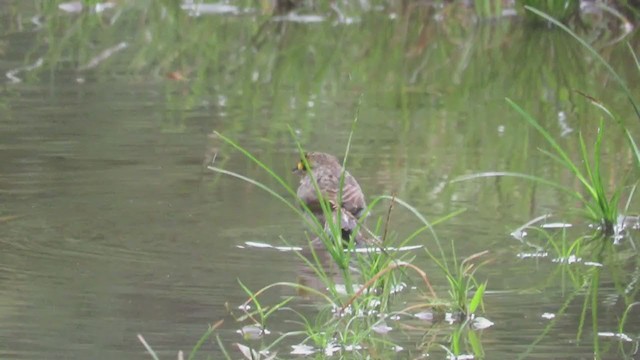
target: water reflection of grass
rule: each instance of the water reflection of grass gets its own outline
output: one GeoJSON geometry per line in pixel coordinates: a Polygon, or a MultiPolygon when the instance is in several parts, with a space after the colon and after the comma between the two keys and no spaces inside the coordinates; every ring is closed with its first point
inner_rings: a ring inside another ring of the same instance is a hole
{"type": "Polygon", "coordinates": [[[632,330],[624,328],[628,321],[628,312],[635,307],[637,294],[640,289],[637,285],[637,276],[632,274],[638,272],[637,245],[633,243],[633,237],[627,237],[627,244],[617,246],[600,234],[582,235],[583,231],[564,226],[559,230],[543,227],[529,227],[535,230],[527,237],[544,239],[543,248],[549,250],[549,255],[555,268],[542,286],[543,290],[560,286],[563,294],[563,300],[552,315],[549,322],[538,336],[518,358],[523,359],[534,353],[538,345],[546,339],[561,326],[560,321],[570,315],[569,311],[575,303],[580,309],[575,330],[575,340],[577,344],[587,343],[593,346],[595,358],[610,358],[617,357],[629,350],[628,342],[633,348],[634,336],[632,330]],[[604,287],[613,287],[620,303],[614,308],[624,308],[621,315],[611,315],[614,306],[602,304],[612,301],[606,299],[601,290],[604,287]],[[635,269],[631,275],[628,271],[631,268],[635,269]],[[612,337],[614,341],[606,341],[612,337]]]}

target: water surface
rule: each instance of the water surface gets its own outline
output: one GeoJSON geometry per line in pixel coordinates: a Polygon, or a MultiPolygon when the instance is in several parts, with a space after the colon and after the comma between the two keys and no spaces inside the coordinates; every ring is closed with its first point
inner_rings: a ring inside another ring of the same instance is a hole
{"type": "MultiPolygon", "coordinates": [[[[548,145],[503,100],[508,96],[529,111],[578,156],[578,131],[593,140],[601,113],[573,90],[578,89],[610,106],[637,133],[637,121],[626,99],[609,75],[569,36],[554,30],[528,30],[511,18],[482,24],[433,21],[435,14],[423,7],[404,14],[392,8],[361,13],[348,22],[328,17],[315,21],[273,21],[252,11],[199,14],[150,3],[120,4],[103,12],[69,13],[55,6],[5,0],[0,5],[0,72],[7,74],[0,89],[0,246],[0,356],[4,358],[147,358],[135,335],[141,332],[162,358],[175,356],[178,349],[189,350],[213,321],[227,319],[220,333],[225,344],[242,341],[224,304],[234,309],[247,298],[237,279],[253,290],[277,281],[297,281],[300,263],[292,254],[243,246],[248,241],[305,246],[304,226],[294,213],[275,198],[247,183],[211,172],[203,166],[216,154],[216,165],[261,181],[288,196],[263,170],[211,134],[217,130],[241,144],[294,186],[297,180],[290,171],[296,161],[296,139],[308,149],[343,154],[355,114],[359,114],[348,165],[369,196],[396,194],[433,221],[463,207],[467,211],[435,228],[444,244],[454,243],[458,259],[489,249],[491,261],[477,275],[490,284],[484,315],[496,324],[481,335],[487,358],[505,358],[531,351],[531,357],[594,358],[590,333],[576,346],[576,330],[583,298],[571,302],[548,336],[532,347],[550,321],[541,315],[560,311],[568,292],[552,256],[522,259],[533,250],[508,234],[534,217],[552,212],[554,221],[570,222],[585,230],[587,222],[568,211],[579,205],[562,192],[518,179],[482,179],[447,185],[449,179],[484,171],[511,171],[535,174],[566,185],[575,184],[569,173],[536,149],[548,145]]],[[[608,124],[603,150],[608,184],[630,186],[638,177],[623,135],[614,124],[608,124]]],[[[625,79],[639,75],[623,43],[608,44],[608,32],[593,43],[625,79]]],[[[600,289],[603,299],[601,330],[617,331],[615,317],[625,305],[611,281],[604,279],[600,289]]],[[[405,237],[421,225],[408,211],[393,212],[392,233],[405,237]]],[[[447,282],[422,252],[416,251],[416,263],[429,273],[436,289],[445,297],[447,282]]],[[[415,357],[426,351],[410,340],[400,357],[415,357]]],[[[204,347],[215,359],[221,355],[215,342],[204,347]]],[[[426,234],[415,241],[429,248],[433,239],[426,234]]],[[[284,290],[266,296],[274,301],[291,294],[284,290]]],[[[443,327],[437,341],[447,344],[448,328],[443,327]]],[[[628,325],[636,335],[640,324],[635,316],[628,325]]],[[[374,217],[386,213],[383,205],[374,210],[374,217]]],[[[430,348],[435,356],[445,357],[440,348],[430,348]]],[[[632,199],[630,210],[638,212],[638,201],[632,199]]],[[[637,284],[628,296],[637,301],[637,284]]],[[[635,46],[636,36],[625,39],[635,46]]]]}

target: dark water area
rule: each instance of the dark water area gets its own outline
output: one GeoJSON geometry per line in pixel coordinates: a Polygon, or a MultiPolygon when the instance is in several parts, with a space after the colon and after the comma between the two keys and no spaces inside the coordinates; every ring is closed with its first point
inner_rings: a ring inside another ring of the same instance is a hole
{"type": "MultiPolygon", "coordinates": [[[[593,145],[603,113],[575,90],[595,98],[611,110],[638,140],[640,124],[626,96],[609,73],[570,36],[552,29],[529,29],[513,17],[475,23],[463,11],[442,13],[428,8],[375,7],[365,12],[270,19],[251,4],[220,5],[196,15],[189,6],[162,1],[115,2],[111,8],[76,11],[61,2],[0,1],[0,112],[0,359],[103,359],[150,358],[136,336],[141,333],[161,358],[173,358],[179,349],[188,352],[214,321],[226,319],[218,334],[235,359],[242,357],[231,344],[244,341],[228,309],[236,310],[248,298],[238,281],[254,291],[271,283],[300,281],[300,260],[291,252],[255,247],[252,243],[306,247],[305,226],[285,204],[254,185],[206,169],[215,156],[215,166],[250,177],[289,196],[266,172],[212,133],[216,130],[240,144],[295,187],[298,179],[290,172],[298,159],[296,140],[307,149],[343,155],[354,119],[358,115],[347,164],[369,198],[394,194],[432,221],[459,210],[466,210],[434,228],[446,254],[460,260],[477,252],[490,251],[475,277],[488,283],[482,316],[495,324],[478,333],[486,359],[527,358],[594,359],[594,338],[606,359],[639,357],[640,309],[630,310],[624,331],[629,340],[617,341],[619,320],[628,305],[638,301],[637,230],[629,230],[616,246],[621,250],[611,275],[602,273],[598,290],[598,336],[594,336],[589,315],[577,342],[586,291],[578,290],[584,272],[596,266],[583,260],[563,265],[546,235],[532,229],[524,242],[510,234],[534,218],[551,213],[546,222],[572,224],[565,237],[575,239],[592,232],[589,221],[575,212],[583,206],[565,192],[520,178],[486,178],[450,183],[461,176],[491,171],[532,174],[580,191],[574,176],[539,150],[550,146],[505,100],[509,98],[533,115],[577,160],[580,155],[579,132],[593,145]]],[[[621,189],[623,214],[638,214],[638,165],[620,126],[606,119],[601,165],[607,190],[621,189]]],[[[396,358],[446,358],[454,325],[413,321],[411,328],[388,334],[404,347],[396,358]]],[[[637,94],[640,74],[627,47],[639,48],[636,32],[618,40],[621,33],[613,26],[583,34],[637,94]]],[[[395,237],[404,238],[422,226],[412,213],[400,207],[394,210],[389,229],[395,237]]],[[[446,297],[448,282],[421,248],[413,262],[426,272],[439,296],[446,297]]],[[[224,358],[214,338],[206,343],[198,357],[224,358]]],[[[281,288],[265,294],[264,303],[280,301],[296,291],[281,288]]],[[[397,299],[398,310],[420,301],[419,294],[409,291],[397,299]]],[[[291,306],[313,315],[317,305],[307,299],[296,299],[291,306]]],[[[411,243],[433,249],[433,236],[426,231],[411,243]]],[[[290,322],[272,323],[272,332],[293,330],[290,322]]],[[[371,222],[386,213],[386,204],[373,208],[371,222]]],[[[287,344],[279,350],[279,358],[295,358],[287,344]]],[[[554,229],[549,236],[561,236],[563,230],[554,229]]]]}

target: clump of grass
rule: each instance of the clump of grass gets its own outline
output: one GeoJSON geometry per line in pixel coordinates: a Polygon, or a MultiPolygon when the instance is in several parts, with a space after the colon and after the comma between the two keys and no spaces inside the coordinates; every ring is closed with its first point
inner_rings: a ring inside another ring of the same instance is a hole
{"type": "Polygon", "coordinates": [[[578,181],[581,186],[581,189],[574,189],[541,177],[526,174],[509,172],[487,172],[458,177],[451,182],[456,182],[484,177],[507,176],[523,178],[545,184],[563,191],[579,201],[584,205],[584,209],[579,209],[590,219],[600,224],[601,232],[607,236],[611,236],[619,232],[616,227],[618,220],[620,202],[623,186],[618,186],[612,193],[608,192],[602,177],[601,166],[601,149],[604,133],[604,120],[601,120],[599,126],[593,149],[589,149],[582,133],[579,134],[580,156],[578,161],[573,160],[570,155],[536,119],[510,99],[505,100],[539,133],[543,136],[554,151],[540,150],[545,154],[569,171],[578,181]]]}
{"type": "Polygon", "coordinates": [[[555,152],[542,151],[551,158],[571,172],[579,181],[588,196],[583,196],[582,191],[578,191],[558,185],[557,186],[573,196],[585,205],[588,217],[601,224],[603,233],[607,235],[613,235],[615,226],[618,219],[618,209],[622,187],[618,187],[611,195],[607,195],[601,172],[601,155],[600,151],[604,132],[604,121],[601,121],[594,145],[592,154],[590,154],[581,132],[579,136],[580,151],[580,162],[584,165],[582,170],[578,164],[572,160],[568,152],[561,147],[547,130],[539,124],[537,120],[511,100],[507,99],[508,103],[534,128],[543,136],[555,152]]]}
{"type": "Polygon", "coordinates": [[[463,320],[469,319],[476,311],[479,307],[483,307],[484,294],[487,286],[487,282],[481,283],[476,279],[474,275],[478,268],[482,266],[485,262],[476,265],[473,261],[487,254],[489,251],[483,251],[472,255],[464,259],[459,264],[456,258],[455,249],[452,244],[452,263],[451,267],[444,259],[439,259],[427,250],[428,255],[440,268],[443,272],[449,284],[449,294],[452,307],[460,315],[463,320]]]}

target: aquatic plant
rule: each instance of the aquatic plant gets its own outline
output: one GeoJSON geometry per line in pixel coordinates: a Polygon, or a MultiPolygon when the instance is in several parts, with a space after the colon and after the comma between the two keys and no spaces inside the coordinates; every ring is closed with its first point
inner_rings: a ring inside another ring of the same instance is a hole
{"type": "Polygon", "coordinates": [[[536,130],[543,136],[554,152],[541,150],[547,155],[572,173],[582,186],[582,190],[576,190],[564,186],[538,177],[514,174],[510,175],[520,176],[551,185],[567,192],[585,205],[587,217],[601,224],[603,233],[610,235],[614,235],[614,227],[618,219],[618,208],[622,187],[618,187],[609,197],[602,179],[601,166],[601,155],[600,150],[604,132],[604,122],[601,121],[592,153],[591,155],[582,134],[579,134],[580,154],[580,161],[583,165],[583,169],[573,160],[569,154],[537,120],[511,100],[507,99],[508,103],[536,130]],[[583,189],[587,195],[583,196],[583,189]]]}
{"type": "MultiPolygon", "coordinates": [[[[593,219],[601,222],[604,233],[610,235],[615,233],[614,227],[618,219],[618,208],[622,189],[621,185],[608,196],[602,179],[601,168],[601,156],[600,151],[605,126],[603,120],[600,121],[597,136],[594,143],[593,152],[590,157],[582,133],[579,137],[581,155],[579,160],[583,163],[584,169],[580,170],[578,165],[570,158],[568,154],[538,122],[530,115],[508,98],[508,103],[532,126],[544,137],[554,150],[555,154],[545,152],[551,157],[573,173],[583,186],[590,198],[585,198],[577,192],[571,193],[586,205],[589,216],[593,219]]],[[[524,6],[527,10],[560,28],[578,41],[598,62],[604,66],[626,95],[639,120],[640,118],[640,110],[636,99],[624,80],[602,56],[587,42],[570,29],[550,15],[529,6],[524,6]]],[[[622,119],[616,116],[594,97],[581,93],[595,106],[601,110],[621,128],[627,140],[630,149],[636,160],[637,169],[640,169],[640,152],[634,138],[622,119]]],[[[634,60],[640,72],[640,63],[633,49],[629,46],[630,53],[634,60]]]]}
{"type": "Polygon", "coordinates": [[[453,308],[465,320],[475,313],[478,308],[483,306],[484,294],[487,286],[487,282],[481,283],[475,278],[474,274],[485,262],[476,265],[473,261],[487,254],[489,251],[483,251],[469,256],[458,263],[455,253],[455,248],[452,243],[452,266],[443,258],[439,259],[427,250],[425,250],[433,261],[438,265],[445,275],[449,285],[448,291],[453,308]]]}
{"type": "MultiPolygon", "coordinates": [[[[592,57],[598,61],[612,76],[612,77],[626,96],[639,120],[640,120],[640,110],[637,99],[627,85],[625,80],[616,71],[599,53],[599,52],[584,39],[566,26],[551,16],[541,11],[531,7],[525,6],[527,10],[553,24],[571,36],[590,53],[592,57]]],[[[622,119],[613,115],[603,104],[592,97],[589,97],[593,104],[602,110],[621,127],[627,138],[630,148],[635,156],[637,163],[639,169],[640,167],[640,152],[634,138],[622,119]]],[[[628,42],[627,44],[630,54],[633,58],[637,68],[640,74],[640,62],[634,50],[628,42]]]]}

